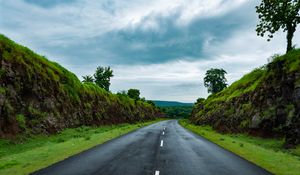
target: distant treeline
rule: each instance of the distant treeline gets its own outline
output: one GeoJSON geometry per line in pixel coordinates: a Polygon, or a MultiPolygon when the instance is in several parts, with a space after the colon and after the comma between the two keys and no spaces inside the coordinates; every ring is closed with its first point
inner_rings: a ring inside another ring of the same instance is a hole
{"type": "Polygon", "coordinates": [[[166,106],[162,107],[159,107],[163,113],[164,112],[167,116],[167,117],[172,118],[189,118],[190,115],[192,111],[193,107],[194,106],[166,106]]]}

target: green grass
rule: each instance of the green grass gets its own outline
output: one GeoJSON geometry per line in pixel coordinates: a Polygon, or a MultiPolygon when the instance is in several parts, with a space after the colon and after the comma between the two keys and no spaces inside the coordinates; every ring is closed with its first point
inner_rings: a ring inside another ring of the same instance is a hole
{"type": "Polygon", "coordinates": [[[133,124],[125,124],[96,127],[82,127],[70,129],[67,129],[58,134],[49,136],[34,136],[28,139],[21,137],[13,141],[9,140],[0,139],[0,174],[3,175],[13,174],[14,175],[29,174],[29,173],[48,166],[54,163],[62,160],[68,157],[88,149],[96,145],[101,144],[107,141],[144,126],[160,121],[161,120],[157,120],[148,122],[133,124]]]}
{"type": "Polygon", "coordinates": [[[291,150],[287,150],[282,148],[282,144],[284,143],[284,139],[267,139],[259,138],[242,134],[222,134],[218,133],[208,126],[200,126],[192,124],[186,120],[180,120],[180,124],[184,127],[203,137],[236,154],[258,165],[275,174],[280,175],[299,175],[300,169],[300,145],[295,149],[291,150]]]}

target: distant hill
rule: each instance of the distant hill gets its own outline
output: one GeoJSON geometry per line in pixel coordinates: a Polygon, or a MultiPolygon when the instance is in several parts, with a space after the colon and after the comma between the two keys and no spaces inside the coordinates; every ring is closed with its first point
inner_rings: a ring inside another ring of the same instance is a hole
{"type": "Polygon", "coordinates": [[[174,106],[193,106],[193,103],[185,103],[174,101],[164,101],[156,100],[152,100],[155,104],[157,106],[162,107],[169,106],[167,107],[174,106]]]}

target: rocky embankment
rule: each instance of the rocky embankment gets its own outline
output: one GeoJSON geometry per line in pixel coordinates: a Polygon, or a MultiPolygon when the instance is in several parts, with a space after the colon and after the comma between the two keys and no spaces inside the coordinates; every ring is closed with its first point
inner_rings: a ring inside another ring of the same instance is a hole
{"type": "Polygon", "coordinates": [[[158,109],[150,104],[140,101],[136,101],[124,96],[119,96],[109,93],[93,84],[82,84],[76,76],[56,63],[47,60],[46,58],[36,54],[27,48],[19,45],[10,40],[4,36],[0,34],[0,137],[9,137],[14,136],[19,133],[54,133],[65,128],[74,127],[84,125],[98,125],[142,121],[156,118],[162,115],[158,109]]]}
{"type": "Polygon", "coordinates": [[[204,124],[209,125],[221,132],[233,133],[244,132],[264,137],[285,137],[286,147],[291,147],[300,143],[300,50],[295,50],[286,55],[277,57],[270,63],[249,73],[226,89],[219,93],[209,96],[207,99],[196,104],[191,117],[192,122],[199,124],[204,124]]]}

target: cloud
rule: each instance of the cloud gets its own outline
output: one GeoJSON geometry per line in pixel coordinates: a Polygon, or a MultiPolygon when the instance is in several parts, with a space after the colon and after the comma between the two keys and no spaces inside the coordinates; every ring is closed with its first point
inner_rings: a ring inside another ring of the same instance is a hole
{"type": "Polygon", "coordinates": [[[110,1],[98,1],[94,0],[84,1],[80,0],[72,1],[56,1],[49,7],[50,1],[44,0],[34,4],[35,0],[28,3],[20,1],[6,1],[3,4],[4,18],[3,23],[0,27],[8,36],[27,45],[35,50],[39,51],[44,55],[49,55],[55,57],[56,61],[61,62],[72,63],[74,66],[81,65],[84,58],[86,64],[93,64],[95,61],[104,64],[144,64],[165,62],[184,57],[191,59],[203,56],[203,47],[208,40],[217,41],[221,41],[231,36],[237,30],[250,24],[243,22],[248,21],[252,15],[235,15],[242,14],[249,7],[249,3],[244,0],[213,0],[202,0],[204,1],[190,0],[188,3],[184,0],[167,0],[162,3],[160,0],[149,1],[133,0],[124,2],[116,0],[110,1]]]}
{"type": "MultiPolygon", "coordinates": [[[[202,81],[206,70],[220,67],[227,70],[229,83],[233,82],[252,69],[266,63],[266,58],[275,53],[285,53],[285,34],[279,32],[271,42],[256,36],[255,27],[258,19],[254,8],[260,1],[234,0],[136,0],[121,1],[117,0],[42,0],[38,1],[28,0],[0,0],[0,31],[12,39],[31,48],[38,53],[45,55],[51,60],[58,62],[79,76],[92,74],[97,65],[106,66],[112,66],[115,76],[112,80],[112,90],[116,92],[123,89],[136,88],[141,89],[142,95],[149,99],[177,100],[190,102],[194,101],[199,97],[204,97],[208,95],[202,81]]],[[[298,29],[295,36],[295,43],[300,43],[300,34],[298,29]]]]}

